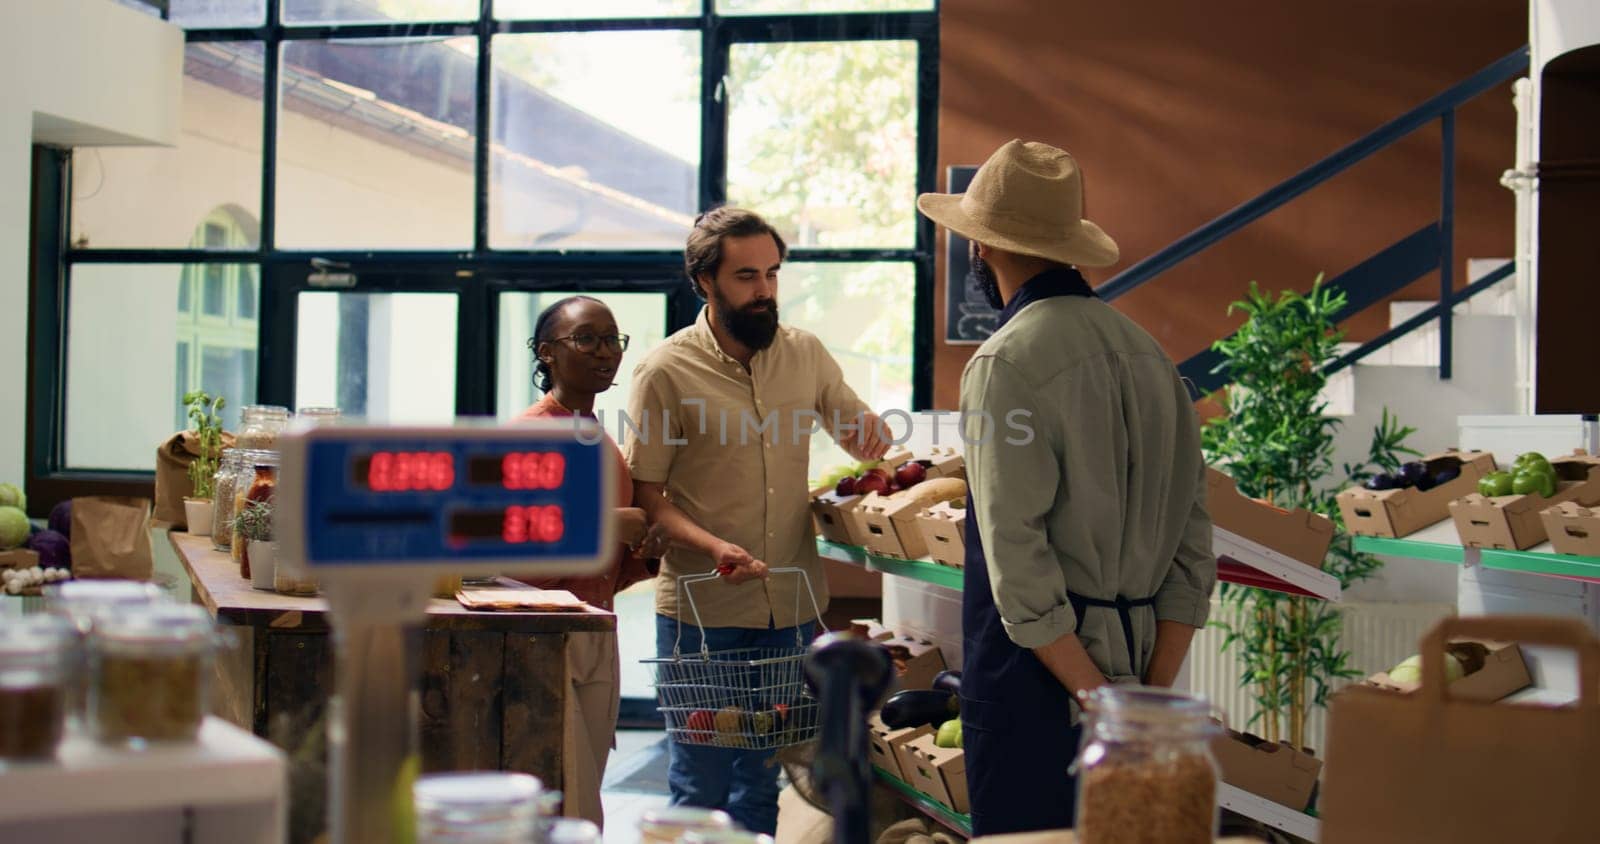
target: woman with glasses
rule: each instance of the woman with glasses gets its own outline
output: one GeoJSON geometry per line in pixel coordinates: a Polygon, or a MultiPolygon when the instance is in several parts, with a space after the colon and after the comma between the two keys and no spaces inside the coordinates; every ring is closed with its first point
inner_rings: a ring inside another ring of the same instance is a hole
{"type": "MultiPolygon", "coordinates": [[[[519,420],[578,416],[592,418],[595,397],[612,386],[630,337],[619,332],[613,313],[603,302],[589,296],[572,296],[551,304],[540,314],[528,344],[534,353],[534,383],[545,395],[520,415],[519,420]]],[[[616,633],[570,633],[567,647],[570,682],[564,755],[569,776],[564,786],[568,814],[603,824],[600,788],[609,752],[613,744],[620,697],[620,666],[616,633]]],[[[659,526],[646,526],[642,511],[632,508],[632,482],[625,461],[613,440],[605,438],[616,452],[618,508],[618,534],[623,542],[609,568],[597,576],[528,581],[541,588],[567,590],[597,609],[612,610],[616,594],[634,583],[654,577],[667,543],[659,526]]]]}

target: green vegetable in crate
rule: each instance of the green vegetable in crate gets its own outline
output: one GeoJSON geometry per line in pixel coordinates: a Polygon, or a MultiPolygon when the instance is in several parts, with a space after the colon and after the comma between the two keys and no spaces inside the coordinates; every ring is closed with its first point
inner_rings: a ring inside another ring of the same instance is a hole
{"type": "Polygon", "coordinates": [[[936,746],[946,748],[961,748],[963,744],[961,720],[957,719],[951,719],[940,725],[935,738],[936,746]]]}
{"type": "Polygon", "coordinates": [[[1513,495],[1513,476],[1511,472],[1503,471],[1495,471],[1487,474],[1480,479],[1478,485],[1478,494],[1489,497],[1513,495]]]}
{"type": "Polygon", "coordinates": [[[16,507],[0,506],[0,550],[15,548],[20,546],[29,538],[31,526],[25,513],[16,507]]]}
{"type": "Polygon", "coordinates": [[[1531,464],[1513,474],[1512,485],[1512,493],[1518,495],[1538,494],[1548,498],[1554,495],[1557,486],[1553,470],[1541,470],[1531,464]]]}
{"type": "Polygon", "coordinates": [[[10,483],[2,483],[0,487],[0,506],[13,507],[26,512],[26,497],[23,491],[15,485],[10,483]]]}
{"type": "Polygon", "coordinates": [[[1551,464],[1545,456],[1538,452],[1527,452],[1518,456],[1513,463],[1513,471],[1519,471],[1530,466],[1534,466],[1548,471],[1552,470],[1551,464]]]}

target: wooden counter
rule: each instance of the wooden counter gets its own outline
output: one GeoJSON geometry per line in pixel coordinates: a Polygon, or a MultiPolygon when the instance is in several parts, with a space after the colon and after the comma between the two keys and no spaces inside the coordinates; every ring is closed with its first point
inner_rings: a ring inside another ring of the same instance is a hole
{"type": "MultiPolygon", "coordinates": [[[[424,771],[498,769],[531,772],[553,789],[562,788],[568,681],[565,656],[569,634],[614,631],[617,623],[613,613],[474,612],[453,601],[434,599],[430,604],[422,638],[420,741],[424,771]]],[[[193,582],[195,599],[239,636],[239,647],[220,658],[214,707],[218,714],[285,748],[291,754],[320,752],[319,720],[332,690],[332,651],[326,602],[320,598],[292,597],[252,588],[227,553],[213,550],[210,539],[172,530],[168,538],[193,582]]]]}

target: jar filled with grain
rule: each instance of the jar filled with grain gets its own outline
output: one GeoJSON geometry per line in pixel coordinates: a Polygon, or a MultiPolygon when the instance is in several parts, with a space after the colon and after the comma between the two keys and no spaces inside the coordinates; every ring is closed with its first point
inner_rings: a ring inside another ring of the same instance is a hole
{"type": "Polygon", "coordinates": [[[213,520],[211,534],[214,550],[229,551],[231,544],[233,507],[237,477],[240,467],[241,449],[229,448],[222,450],[218,469],[214,475],[214,493],[213,520]]]}
{"type": "Polygon", "coordinates": [[[0,621],[0,772],[10,762],[47,759],[53,757],[64,734],[72,647],[75,629],[66,617],[49,614],[11,617],[0,621]]]}
{"type": "Polygon", "coordinates": [[[121,607],[173,602],[171,594],[154,583],[128,580],[84,579],[51,584],[42,588],[45,612],[67,619],[72,626],[74,635],[69,646],[67,680],[67,722],[69,731],[80,734],[86,731],[88,691],[88,642],[96,617],[117,611],[121,607]]]}
{"type": "MultiPolygon", "coordinates": [[[[254,450],[245,453],[236,477],[232,512],[236,516],[252,502],[269,503],[275,493],[279,455],[276,451],[254,450]]],[[[237,518],[233,520],[232,538],[230,552],[234,561],[239,565],[241,577],[250,580],[251,574],[248,557],[248,538],[243,535],[242,526],[237,518]]]]}
{"type": "Polygon", "coordinates": [[[89,727],[96,741],[113,746],[192,741],[197,737],[208,707],[208,683],[221,637],[212,618],[202,606],[191,604],[167,603],[125,607],[96,616],[90,638],[89,727]]]}
{"type": "Polygon", "coordinates": [[[1210,706],[1204,699],[1166,689],[1129,685],[1105,686],[1091,694],[1084,710],[1084,738],[1074,767],[1077,777],[1076,835],[1080,844],[1117,844],[1159,841],[1168,844],[1211,844],[1218,828],[1217,787],[1220,771],[1210,749],[1210,739],[1221,729],[1210,719],[1210,706]]]}
{"type": "Polygon", "coordinates": [[[242,449],[275,449],[277,445],[277,438],[287,427],[290,413],[286,407],[269,405],[254,405],[242,407],[240,429],[236,438],[236,446],[242,449]]]}
{"type": "Polygon", "coordinates": [[[526,844],[536,839],[540,829],[540,799],[544,790],[540,779],[524,773],[480,771],[428,774],[418,779],[413,787],[418,844],[526,844]]]}
{"type": "Polygon", "coordinates": [[[720,810],[680,806],[675,806],[648,811],[639,820],[637,828],[641,844],[675,844],[688,833],[729,831],[733,829],[732,817],[720,810]]]}

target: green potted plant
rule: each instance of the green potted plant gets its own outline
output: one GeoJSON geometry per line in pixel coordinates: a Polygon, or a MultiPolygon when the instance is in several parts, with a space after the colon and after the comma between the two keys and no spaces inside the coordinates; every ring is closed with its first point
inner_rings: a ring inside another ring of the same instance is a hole
{"type": "Polygon", "coordinates": [[[192,487],[192,495],[183,499],[188,530],[191,534],[205,536],[210,534],[213,518],[214,476],[218,468],[223,443],[222,438],[223,429],[220,411],[226,405],[222,396],[213,397],[204,391],[190,391],[182,397],[192,424],[198,450],[195,460],[187,468],[192,487]]]}
{"type": "Polygon", "coordinates": [[[273,503],[269,501],[246,501],[242,510],[235,514],[232,526],[240,540],[246,543],[242,558],[242,574],[249,578],[253,587],[267,591],[274,591],[276,552],[273,530],[273,503]]]}

